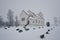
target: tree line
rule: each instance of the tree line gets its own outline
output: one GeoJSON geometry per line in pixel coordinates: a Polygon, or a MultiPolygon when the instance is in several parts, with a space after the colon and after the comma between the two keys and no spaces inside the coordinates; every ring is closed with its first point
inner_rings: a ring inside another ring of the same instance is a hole
{"type": "Polygon", "coordinates": [[[7,17],[8,21],[4,22],[2,16],[0,16],[0,28],[5,27],[9,27],[7,28],[12,27],[17,26],[15,27],[19,26],[18,16],[15,16],[15,22],[14,19],[14,12],[10,9],[9,8],[7,15],[7,17]]]}

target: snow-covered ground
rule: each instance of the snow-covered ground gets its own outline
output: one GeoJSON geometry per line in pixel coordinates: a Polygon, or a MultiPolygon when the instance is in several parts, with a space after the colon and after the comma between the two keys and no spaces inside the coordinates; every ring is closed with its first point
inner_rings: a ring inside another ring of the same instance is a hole
{"type": "MultiPolygon", "coordinates": [[[[60,25],[56,26],[55,26],[53,18],[48,18],[48,20],[47,19],[47,17],[45,21],[45,25],[42,29],[42,27],[39,28],[39,26],[31,26],[29,25],[26,27],[30,29],[26,31],[23,27],[25,26],[23,26],[13,27],[5,29],[4,28],[0,28],[0,40],[60,40],[60,25]],[[46,24],[47,20],[48,21],[50,22],[50,27],[47,27],[46,24]],[[44,33],[44,37],[41,38],[40,36],[43,35],[44,33]],[[21,32],[18,31],[21,30],[23,31],[21,32]],[[47,30],[48,31],[48,34],[47,32],[46,34],[47,30]],[[48,30],[49,29],[50,30],[49,32],[48,30]],[[19,29],[20,30],[16,30],[18,29],[19,29]]],[[[58,17],[58,19],[59,19],[59,18],[58,17]]],[[[59,24],[59,23],[58,22],[58,24],[59,24]]]]}
{"type": "Polygon", "coordinates": [[[0,40],[59,40],[60,38],[60,34],[59,36],[60,32],[59,29],[60,31],[60,26],[55,26],[53,25],[49,27],[45,26],[44,28],[40,27],[41,28],[35,27],[26,27],[30,29],[28,31],[25,31],[23,27],[20,27],[20,26],[16,28],[17,27],[12,27],[7,29],[1,28],[0,29],[0,40]],[[15,29],[19,28],[19,30],[23,30],[23,32],[19,32],[15,29]],[[44,34],[44,38],[42,38],[44,39],[40,38],[40,34],[41,35],[44,34]],[[48,29],[50,29],[49,33],[50,34],[46,34],[46,33],[48,29]],[[54,29],[51,30],[52,27],[54,29]],[[33,29],[34,28],[36,29],[33,29]]]}

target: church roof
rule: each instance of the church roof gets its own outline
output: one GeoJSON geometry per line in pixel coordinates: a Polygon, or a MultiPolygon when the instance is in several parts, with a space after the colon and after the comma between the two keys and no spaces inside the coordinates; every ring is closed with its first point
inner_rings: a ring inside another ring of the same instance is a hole
{"type": "Polygon", "coordinates": [[[29,10],[27,11],[31,17],[36,17],[36,14],[29,10]]]}

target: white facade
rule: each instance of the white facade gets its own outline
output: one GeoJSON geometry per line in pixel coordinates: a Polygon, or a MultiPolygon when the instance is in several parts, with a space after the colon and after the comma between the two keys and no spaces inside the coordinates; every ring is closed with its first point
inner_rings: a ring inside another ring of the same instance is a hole
{"type": "Polygon", "coordinates": [[[34,13],[29,10],[27,12],[29,13],[27,13],[23,10],[20,15],[20,25],[26,25],[28,20],[29,20],[29,25],[33,25],[40,26],[44,26],[44,19],[42,15],[44,14],[39,13],[39,15],[35,15],[34,13]],[[41,14],[41,15],[40,16],[40,14],[41,14]]]}
{"type": "Polygon", "coordinates": [[[23,10],[22,11],[20,15],[20,25],[26,25],[27,23],[28,14],[23,10]]]}
{"type": "Polygon", "coordinates": [[[33,17],[29,18],[30,23],[28,24],[33,25],[40,26],[44,26],[44,19],[39,18],[35,17],[37,18],[31,18],[33,17]]]}

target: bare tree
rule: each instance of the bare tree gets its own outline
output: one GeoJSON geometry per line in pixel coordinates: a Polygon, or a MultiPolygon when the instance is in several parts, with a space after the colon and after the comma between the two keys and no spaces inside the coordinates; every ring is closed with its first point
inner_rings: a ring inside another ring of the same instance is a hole
{"type": "Polygon", "coordinates": [[[57,26],[58,26],[58,21],[57,17],[54,17],[54,25],[57,26]]]}
{"type": "Polygon", "coordinates": [[[13,13],[13,12],[10,8],[8,11],[7,17],[8,15],[9,26],[14,26],[14,21],[13,16],[14,18],[13,13]]]}
{"type": "Polygon", "coordinates": [[[0,27],[4,26],[3,19],[1,15],[0,18],[0,27]]]}
{"type": "Polygon", "coordinates": [[[29,25],[29,20],[28,20],[26,25],[24,27],[26,30],[26,26],[29,25]]]}
{"type": "Polygon", "coordinates": [[[19,26],[18,17],[16,15],[15,20],[16,18],[15,25],[16,27],[19,26]]]}

